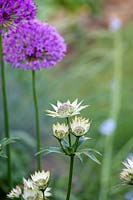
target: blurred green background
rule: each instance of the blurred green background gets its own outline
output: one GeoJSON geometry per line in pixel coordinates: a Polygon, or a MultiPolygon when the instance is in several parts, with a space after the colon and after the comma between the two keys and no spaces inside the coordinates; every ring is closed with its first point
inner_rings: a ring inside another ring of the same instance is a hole
{"type": "MultiPolygon", "coordinates": [[[[87,144],[103,153],[105,137],[99,133],[99,127],[102,122],[108,118],[110,112],[112,99],[111,92],[111,86],[113,79],[114,53],[114,34],[108,28],[108,22],[103,18],[104,4],[102,1],[72,0],[36,0],[38,8],[38,18],[54,25],[63,35],[68,46],[68,51],[66,56],[63,61],[53,68],[49,69],[45,69],[37,73],[37,82],[41,123],[42,147],[57,145],[55,140],[52,136],[52,123],[56,121],[45,115],[45,110],[50,108],[50,103],[56,104],[56,100],[66,101],[68,98],[72,101],[76,99],[83,100],[85,104],[92,105],[82,113],[85,117],[89,117],[92,121],[91,129],[88,135],[93,139],[87,144]]],[[[22,140],[12,145],[13,171],[14,185],[21,182],[23,176],[27,177],[36,167],[34,154],[36,153],[35,142],[34,108],[33,104],[31,80],[31,72],[18,69],[13,69],[8,63],[6,66],[6,74],[9,100],[10,120],[10,126],[12,135],[18,135],[22,140]]],[[[118,119],[118,124],[115,136],[113,151],[112,172],[112,178],[110,182],[110,199],[117,200],[124,200],[126,192],[131,190],[131,188],[124,188],[120,186],[119,174],[122,168],[122,162],[133,150],[133,108],[132,104],[133,96],[133,86],[132,82],[133,72],[133,42],[132,38],[133,32],[133,24],[129,22],[124,24],[121,31],[123,50],[122,88],[121,93],[122,98],[120,111],[118,119]]],[[[75,170],[73,183],[74,185],[73,189],[72,200],[97,200],[100,192],[100,177],[101,167],[87,159],[84,163],[80,163],[77,159],[75,166],[75,170]]],[[[44,169],[51,169],[52,173],[52,178],[51,185],[53,192],[53,199],[63,200],[66,189],[66,185],[68,173],[68,161],[63,156],[53,155],[43,156],[44,161],[43,163],[44,169]]],[[[7,193],[6,167],[5,162],[7,161],[3,158],[0,162],[0,190],[7,193]]],[[[0,138],[4,137],[2,98],[0,92],[0,138]]],[[[99,159],[102,163],[102,158],[99,159]]]]}

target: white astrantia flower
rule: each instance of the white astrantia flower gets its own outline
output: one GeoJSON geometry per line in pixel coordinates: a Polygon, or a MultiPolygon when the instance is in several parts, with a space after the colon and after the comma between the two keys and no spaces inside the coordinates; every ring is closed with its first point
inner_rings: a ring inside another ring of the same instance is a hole
{"type": "Polygon", "coordinates": [[[100,133],[104,135],[111,135],[115,130],[117,125],[115,120],[111,118],[110,118],[106,120],[102,122],[102,123],[99,128],[100,133]]]}
{"type": "Polygon", "coordinates": [[[47,111],[49,116],[63,118],[65,118],[73,116],[80,114],[80,111],[86,108],[87,107],[89,106],[87,105],[81,106],[81,105],[83,101],[82,101],[78,103],[78,100],[77,99],[71,103],[68,99],[68,101],[63,103],[59,101],[57,101],[57,106],[56,106],[52,104],[50,105],[53,107],[54,111],[48,110],[47,111]]]}
{"type": "Polygon", "coordinates": [[[35,188],[34,187],[33,182],[31,179],[26,180],[24,177],[23,180],[24,187],[31,189],[35,188]]]}
{"type": "Polygon", "coordinates": [[[50,171],[46,171],[46,173],[43,169],[43,171],[39,172],[41,171],[35,172],[35,174],[30,176],[32,177],[31,178],[33,182],[33,183],[36,188],[37,189],[41,191],[46,189],[47,188],[50,177],[50,171]]]}
{"type": "Polygon", "coordinates": [[[56,123],[58,124],[53,124],[53,133],[56,138],[61,139],[65,138],[69,133],[69,128],[65,123],[59,124],[61,123],[56,123]]]}
{"type": "Polygon", "coordinates": [[[120,178],[128,184],[133,185],[133,158],[131,159],[127,159],[125,163],[124,161],[123,164],[125,167],[120,174],[120,178]]]}
{"type": "Polygon", "coordinates": [[[87,133],[90,127],[90,121],[87,119],[81,117],[77,117],[76,115],[75,119],[72,120],[71,126],[72,132],[74,135],[79,137],[87,133]]]}
{"type": "Polygon", "coordinates": [[[12,199],[17,198],[19,198],[22,193],[22,191],[20,187],[18,186],[15,187],[17,188],[13,188],[9,194],[8,193],[7,197],[12,199]]]}

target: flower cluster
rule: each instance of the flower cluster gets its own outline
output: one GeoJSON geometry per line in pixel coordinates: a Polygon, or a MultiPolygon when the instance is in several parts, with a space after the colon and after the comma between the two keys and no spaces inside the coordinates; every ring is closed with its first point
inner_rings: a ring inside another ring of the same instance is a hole
{"type": "Polygon", "coordinates": [[[129,159],[127,159],[127,161],[123,163],[125,167],[122,171],[120,175],[121,178],[126,184],[133,185],[133,158],[129,159]]]}
{"type": "Polygon", "coordinates": [[[43,171],[39,172],[35,172],[35,174],[30,176],[32,177],[31,178],[27,180],[25,179],[23,179],[23,187],[21,188],[20,186],[16,186],[16,188],[12,189],[12,191],[6,196],[11,199],[18,198],[23,198],[24,200],[28,200],[32,199],[33,200],[37,200],[46,199],[46,198],[51,196],[51,191],[50,193],[51,188],[48,187],[50,177],[50,173],[49,171],[45,172],[46,171],[43,171]]]}
{"type": "Polygon", "coordinates": [[[4,27],[6,28],[10,27],[10,26],[18,23],[23,20],[27,20],[32,19],[35,17],[36,13],[36,7],[33,1],[31,0],[0,0],[0,32],[4,27]]]}
{"type": "Polygon", "coordinates": [[[6,33],[4,35],[3,43],[5,60],[8,62],[12,63],[13,67],[20,68],[32,70],[39,70],[42,68],[47,68],[53,66],[62,59],[66,51],[66,45],[62,36],[58,33],[54,27],[46,23],[43,23],[36,19],[37,20],[33,20],[23,21],[16,26],[16,28],[10,30],[6,33]]]}
{"type": "Polygon", "coordinates": [[[75,115],[79,115],[81,110],[89,106],[87,105],[81,106],[82,102],[78,103],[78,102],[77,98],[75,101],[71,103],[69,100],[66,102],[62,103],[59,101],[57,101],[57,106],[56,106],[52,104],[51,105],[54,109],[56,111],[47,110],[49,116],[61,118],[68,118],[74,116],[76,117],[68,124],[62,123],[63,124],[58,123],[53,125],[53,132],[54,136],[60,140],[64,138],[70,134],[71,133],[77,137],[80,137],[87,133],[90,127],[90,121],[87,119],[80,117],[75,116],[75,115]]]}

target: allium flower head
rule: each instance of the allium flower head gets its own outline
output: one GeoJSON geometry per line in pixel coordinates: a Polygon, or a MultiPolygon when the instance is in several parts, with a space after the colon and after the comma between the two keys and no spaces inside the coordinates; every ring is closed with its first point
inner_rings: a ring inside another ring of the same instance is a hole
{"type": "Polygon", "coordinates": [[[20,187],[18,186],[15,187],[17,188],[13,188],[9,194],[6,196],[11,199],[18,198],[19,198],[22,193],[22,191],[20,187]]]}
{"type": "Polygon", "coordinates": [[[74,116],[80,114],[80,111],[86,108],[87,106],[88,108],[88,105],[82,106],[81,107],[82,102],[82,100],[79,104],[77,98],[76,100],[71,103],[69,100],[66,102],[62,103],[59,101],[57,101],[57,106],[56,106],[52,104],[51,105],[55,111],[47,110],[49,116],[63,118],[74,116]]]}
{"type": "Polygon", "coordinates": [[[72,132],[75,136],[79,137],[87,133],[90,127],[90,121],[87,119],[80,117],[74,117],[76,118],[72,120],[71,126],[72,132]]]}
{"type": "Polygon", "coordinates": [[[46,171],[42,171],[40,172],[38,171],[37,173],[36,171],[34,175],[31,175],[32,180],[34,185],[38,190],[42,191],[46,189],[47,188],[50,177],[50,172],[48,171],[44,172],[46,171]]]}
{"type": "Polygon", "coordinates": [[[56,123],[58,124],[54,124],[53,127],[53,133],[56,138],[61,139],[65,138],[69,133],[68,132],[69,128],[66,124],[62,123],[64,124],[56,123]]]}
{"type": "Polygon", "coordinates": [[[35,17],[36,13],[36,7],[33,1],[34,0],[0,0],[0,32],[3,27],[8,27],[14,24],[18,23],[23,20],[28,19],[26,20],[33,19],[35,17]]]}
{"type": "Polygon", "coordinates": [[[126,168],[123,169],[120,175],[121,179],[127,183],[127,184],[132,185],[133,185],[133,159],[127,159],[127,161],[123,163],[126,168]]]}
{"type": "Polygon", "coordinates": [[[8,62],[12,63],[13,67],[26,69],[31,70],[39,70],[43,68],[47,68],[53,66],[62,59],[66,51],[66,45],[62,36],[58,33],[54,27],[46,23],[43,23],[38,20],[27,20],[29,21],[24,21],[20,23],[15,27],[17,28],[13,28],[6,33],[5,32],[3,41],[5,60],[8,62]]]}

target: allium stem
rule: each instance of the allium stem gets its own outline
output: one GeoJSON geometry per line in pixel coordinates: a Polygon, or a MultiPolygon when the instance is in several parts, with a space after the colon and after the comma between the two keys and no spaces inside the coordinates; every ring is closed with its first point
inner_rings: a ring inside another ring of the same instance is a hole
{"type": "MultiPolygon", "coordinates": [[[[32,78],[33,94],[34,103],[35,111],[35,115],[36,125],[36,129],[37,145],[37,152],[41,151],[40,150],[41,143],[40,128],[39,113],[38,102],[37,98],[36,85],[36,74],[34,70],[32,72],[32,78]]],[[[37,159],[38,170],[41,170],[41,156],[39,155],[38,154],[37,159]]]]}
{"type": "Polygon", "coordinates": [[[70,160],[70,165],[69,174],[69,178],[68,187],[66,200],[69,200],[70,198],[71,191],[72,185],[73,169],[74,163],[74,155],[71,155],[70,160]]]}
{"type": "MultiPolygon", "coordinates": [[[[2,87],[3,103],[4,119],[5,135],[5,137],[9,139],[10,138],[9,125],[8,107],[7,93],[6,89],[6,85],[5,70],[3,55],[2,40],[2,36],[0,33],[0,60],[1,76],[1,83],[2,87]]],[[[11,156],[10,145],[7,145],[6,149],[7,153],[7,169],[8,173],[7,173],[9,182],[9,186],[11,189],[12,185],[12,178],[11,161],[11,156]]]]}
{"type": "MultiPolygon", "coordinates": [[[[121,93],[122,75],[122,60],[123,52],[122,43],[121,32],[119,31],[115,31],[117,32],[114,32],[114,71],[114,84],[112,92],[112,103],[110,111],[110,115],[109,117],[113,119],[117,122],[120,110],[121,102],[121,93]]],[[[108,199],[109,189],[110,182],[112,161],[113,145],[114,140],[115,132],[113,134],[106,136],[105,140],[104,155],[103,163],[102,167],[101,180],[101,185],[100,200],[106,200],[108,199]]]]}

